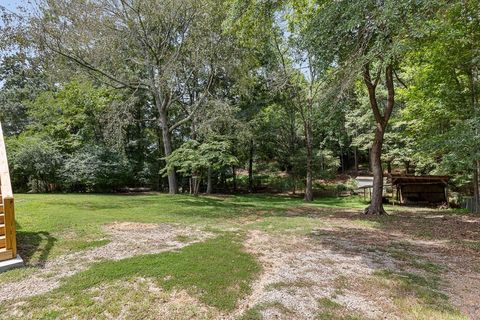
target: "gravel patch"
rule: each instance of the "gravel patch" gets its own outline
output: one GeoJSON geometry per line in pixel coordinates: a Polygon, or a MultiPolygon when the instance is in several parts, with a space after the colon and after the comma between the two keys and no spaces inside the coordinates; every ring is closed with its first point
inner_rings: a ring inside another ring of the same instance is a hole
{"type": "Polygon", "coordinates": [[[376,298],[368,293],[356,290],[356,283],[372,275],[374,271],[381,267],[374,258],[334,251],[308,237],[292,236],[274,236],[258,231],[252,231],[246,243],[246,250],[256,255],[264,267],[264,271],[261,277],[254,286],[252,294],[240,304],[239,309],[234,313],[233,318],[256,306],[261,312],[264,319],[315,319],[321,310],[318,301],[322,298],[328,298],[347,308],[350,312],[360,314],[370,319],[396,319],[385,306],[393,304],[388,298],[382,297],[376,298]]]}
{"type": "Polygon", "coordinates": [[[191,227],[171,224],[150,224],[126,222],[117,222],[103,226],[109,243],[100,247],[64,255],[46,262],[43,268],[26,278],[0,287],[0,301],[15,299],[32,296],[48,292],[58,287],[61,279],[87,269],[91,263],[103,260],[118,260],[138,255],[159,253],[167,251],[176,250],[195,242],[199,242],[214,235],[191,227]],[[183,241],[178,240],[180,236],[183,241]]]}

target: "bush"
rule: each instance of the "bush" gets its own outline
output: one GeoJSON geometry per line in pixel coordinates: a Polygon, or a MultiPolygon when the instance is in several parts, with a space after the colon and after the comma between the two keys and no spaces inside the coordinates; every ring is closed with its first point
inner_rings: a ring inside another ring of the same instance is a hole
{"type": "Polygon", "coordinates": [[[51,141],[40,136],[21,136],[14,138],[7,139],[7,150],[13,186],[17,190],[24,191],[43,192],[55,190],[58,186],[61,170],[63,162],[63,158],[57,146],[51,141]],[[29,190],[24,190],[28,186],[29,190]]]}
{"type": "Polygon", "coordinates": [[[88,146],[71,155],[65,162],[63,173],[63,179],[66,189],[70,191],[85,191],[89,192],[94,191],[98,192],[113,191],[125,186],[131,173],[131,169],[127,161],[117,153],[113,152],[105,147],[99,146],[88,146]]]}

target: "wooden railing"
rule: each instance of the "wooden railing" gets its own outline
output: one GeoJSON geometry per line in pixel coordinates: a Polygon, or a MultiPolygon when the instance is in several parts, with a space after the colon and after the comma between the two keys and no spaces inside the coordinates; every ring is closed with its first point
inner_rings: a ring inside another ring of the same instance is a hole
{"type": "Polygon", "coordinates": [[[1,193],[0,216],[0,261],[15,258],[17,254],[16,237],[16,230],[14,208],[14,202],[13,193],[11,185],[10,176],[3,133],[2,127],[0,122],[0,189],[1,193]]]}

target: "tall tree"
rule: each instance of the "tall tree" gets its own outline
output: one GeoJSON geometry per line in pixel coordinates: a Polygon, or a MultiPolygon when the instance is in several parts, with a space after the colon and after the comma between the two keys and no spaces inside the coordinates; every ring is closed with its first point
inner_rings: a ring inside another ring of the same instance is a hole
{"type": "MultiPolygon", "coordinates": [[[[33,18],[31,31],[44,53],[56,55],[79,66],[91,75],[117,88],[125,88],[147,92],[158,111],[158,122],[161,128],[165,155],[169,156],[174,148],[171,135],[174,131],[191,120],[197,110],[203,106],[208,95],[217,66],[218,59],[211,60],[212,54],[222,41],[221,26],[221,1],[200,2],[189,0],[170,1],[166,0],[156,1],[121,0],[117,1],[102,0],[86,2],[82,1],[44,0],[39,3],[37,16],[33,18]],[[187,87],[186,83],[195,82],[196,95],[187,109],[175,117],[172,113],[179,101],[184,101],[187,87]]],[[[177,182],[175,171],[168,173],[169,193],[177,193],[177,182]]]]}
{"type": "Polygon", "coordinates": [[[289,1],[271,2],[237,0],[232,8],[232,15],[235,20],[234,26],[240,29],[242,34],[250,38],[256,39],[266,47],[269,55],[263,66],[270,84],[275,94],[282,96],[290,101],[292,112],[298,115],[303,126],[303,133],[305,142],[306,158],[305,201],[313,201],[313,180],[314,136],[313,131],[314,109],[317,102],[319,90],[319,76],[316,66],[313,62],[315,58],[311,51],[304,44],[302,33],[311,10],[304,10],[296,14],[289,14],[292,8],[289,1]]]}
{"type": "MultiPolygon", "coordinates": [[[[430,3],[421,1],[397,1],[389,0],[385,1],[369,0],[341,1],[328,0],[316,2],[316,11],[309,27],[306,31],[309,35],[311,48],[316,55],[320,67],[327,69],[335,68],[343,82],[339,89],[345,89],[354,80],[361,77],[368,92],[370,107],[375,120],[375,131],[371,151],[371,165],[374,177],[371,205],[364,210],[366,214],[385,214],[382,202],[383,188],[383,171],[381,159],[384,136],[395,105],[395,79],[406,48],[405,44],[411,37],[416,24],[423,22],[422,18],[428,13],[430,3]],[[386,88],[386,96],[382,97],[377,90],[381,84],[386,88]]],[[[299,5],[307,6],[311,1],[299,1],[299,5]]]]}

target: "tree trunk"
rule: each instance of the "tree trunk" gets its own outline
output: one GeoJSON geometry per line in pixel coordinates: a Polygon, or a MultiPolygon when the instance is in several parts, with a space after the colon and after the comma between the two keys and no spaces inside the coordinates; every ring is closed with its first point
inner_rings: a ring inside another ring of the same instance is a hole
{"type": "Polygon", "coordinates": [[[376,214],[380,215],[386,213],[383,207],[383,170],[381,161],[382,149],[385,131],[387,127],[389,119],[392,113],[394,105],[394,97],[395,95],[393,77],[393,65],[387,65],[385,72],[385,85],[387,89],[387,96],[386,103],[383,114],[380,111],[377,100],[376,93],[376,87],[379,82],[381,73],[380,68],[375,78],[373,81],[370,75],[370,68],[369,64],[366,64],[364,70],[364,81],[368,89],[369,99],[376,123],[375,136],[371,151],[370,162],[371,162],[373,177],[374,175],[371,202],[370,206],[365,209],[365,214],[376,214]]]}
{"type": "Polygon", "coordinates": [[[200,183],[201,179],[201,177],[195,173],[192,176],[193,194],[194,196],[198,196],[199,192],[200,183]]]}
{"type": "Polygon", "coordinates": [[[370,172],[374,171],[372,169],[372,164],[371,157],[372,151],[371,149],[373,148],[368,148],[368,166],[369,172],[370,172]]]}
{"type": "Polygon", "coordinates": [[[377,127],[375,134],[375,138],[372,146],[371,153],[372,172],[374,177],[373,181],[373,185],[370,205],[365,211],[366,214],[384,214],[386,213],[383,207],[383,170],[381,160],[381,156],[384,134],[383,130],[377,127]]]}
{"type": "MultiPolygon", "coordinates": [[[[169,156],[172,152],[172,148],[170,132],[169,130],[167,116],[167,110],[166,106],[162,102],[158,93],[155,97],[155,102],[159,115],[160,125],[162,133],[163,144],[164,148],[164,155],[169,156]]],[[[178,188],[176,174],[174,171],[168,173],[168,177],[169,193],[174,194],[178,193],[178,188]]]]}
{"type": "Polygon", "coordinates": [[[389,160],[387,162],[387,173],[390,174],[392,173],[392,162],[393,161],[389,160]]]}
{"type": "Polygon", "coordinates": [[[207,187],[206,192],[207,194],[211,194],[212,192],[212,168],[210,167],[208,167],[207,178],[207,187]]]}
{"type": "Polygon", "coordinates": [[[236,193],[237,191],[237,184],[236,167],[234,166],[232,166],[232,172],[233,188],[233,192],[236,193]]]}
{"type": "Polygon", "coordinates": [[[354,161],[355,173],[358,177],[359,172],[358,157],[358,149],[355,145],[354,150],[354,161]]]}
{"type": "MultiPolygon", "coordinates": [[[[164,125],[162,125],[162,135],[164,148],[164,152],[165,156],[169,156],[172,152],[171,140],[169,131],[168,126],[164,125]]],[[[168,177],[169,193],[172,194],[176,194],[178,191],[177,181],[176,174],[174,171],[168,173],[168,177]]],[[[166,116],[164,117],[160,117],[165,119],[166,122],[166,116]]]]}
{"type": "Polygon", "coordinates": [[[305,127],[306,147],[307,154],[306,165],[306,180],[305,193],[304,200],[309,202],[313,201],[313,151],[312,132],[310,123],[306,123],[305,127]]]}
{"type": "MultiPolygon", "coordinates": [[[[172,146],[168,120],[168,107],[171,101],[169,97],[162,96],[161,92],[156,85],[156,74],[153,66],[149,64],[148,70],[148,74],[155,104],[156,107],[159,114],[159,124],[161,128],[164,150],[164,154],[167,158],[172,152],[172,146]]],[[[174,194],[178,193],[178,185],[175,171],[173,171],[168,173],[168,177],[169,193],[174,194]]]]}
{"type": "MultiPolygon", "coordinates": [[[[479,109],[479,105],[477,93],[478,79],[478,70],[473,62],[472,64],[471,73],[471,88],[473,112],[473,115],[476,120],[480,121],[479,116],[480,111],[479,109]]],[[[474,178],[473,180],[474,186],[473,213],[480,213],[480,160],[476,159],[474,161],[474,178]]],[[[478,135],[480,130],[479,126],[477,123],[475,126],[475,134],[478,135]]]]}
{"type": "Polygon", "coordinates": [[[253,194],[254,190],[253,171],[253,163],[254,149],[254,145],[253,140],[250,140],[250,146],[249,159],[248,176],[249,174],[248,183],[248,192],[253,194]]]}
{"type": "Polygon", "coordinates": [[[480,213],[480,161],[475,161],[474,165],[473,186],[474,193],[473,204],[473,213],[480,213]]]}
{"type": "Polygon", "coordinates": [[[342,174],[345,174],[345,161],[343,149],[341,145],[340,146],[340,158],[341,170],[342,174]]]}

